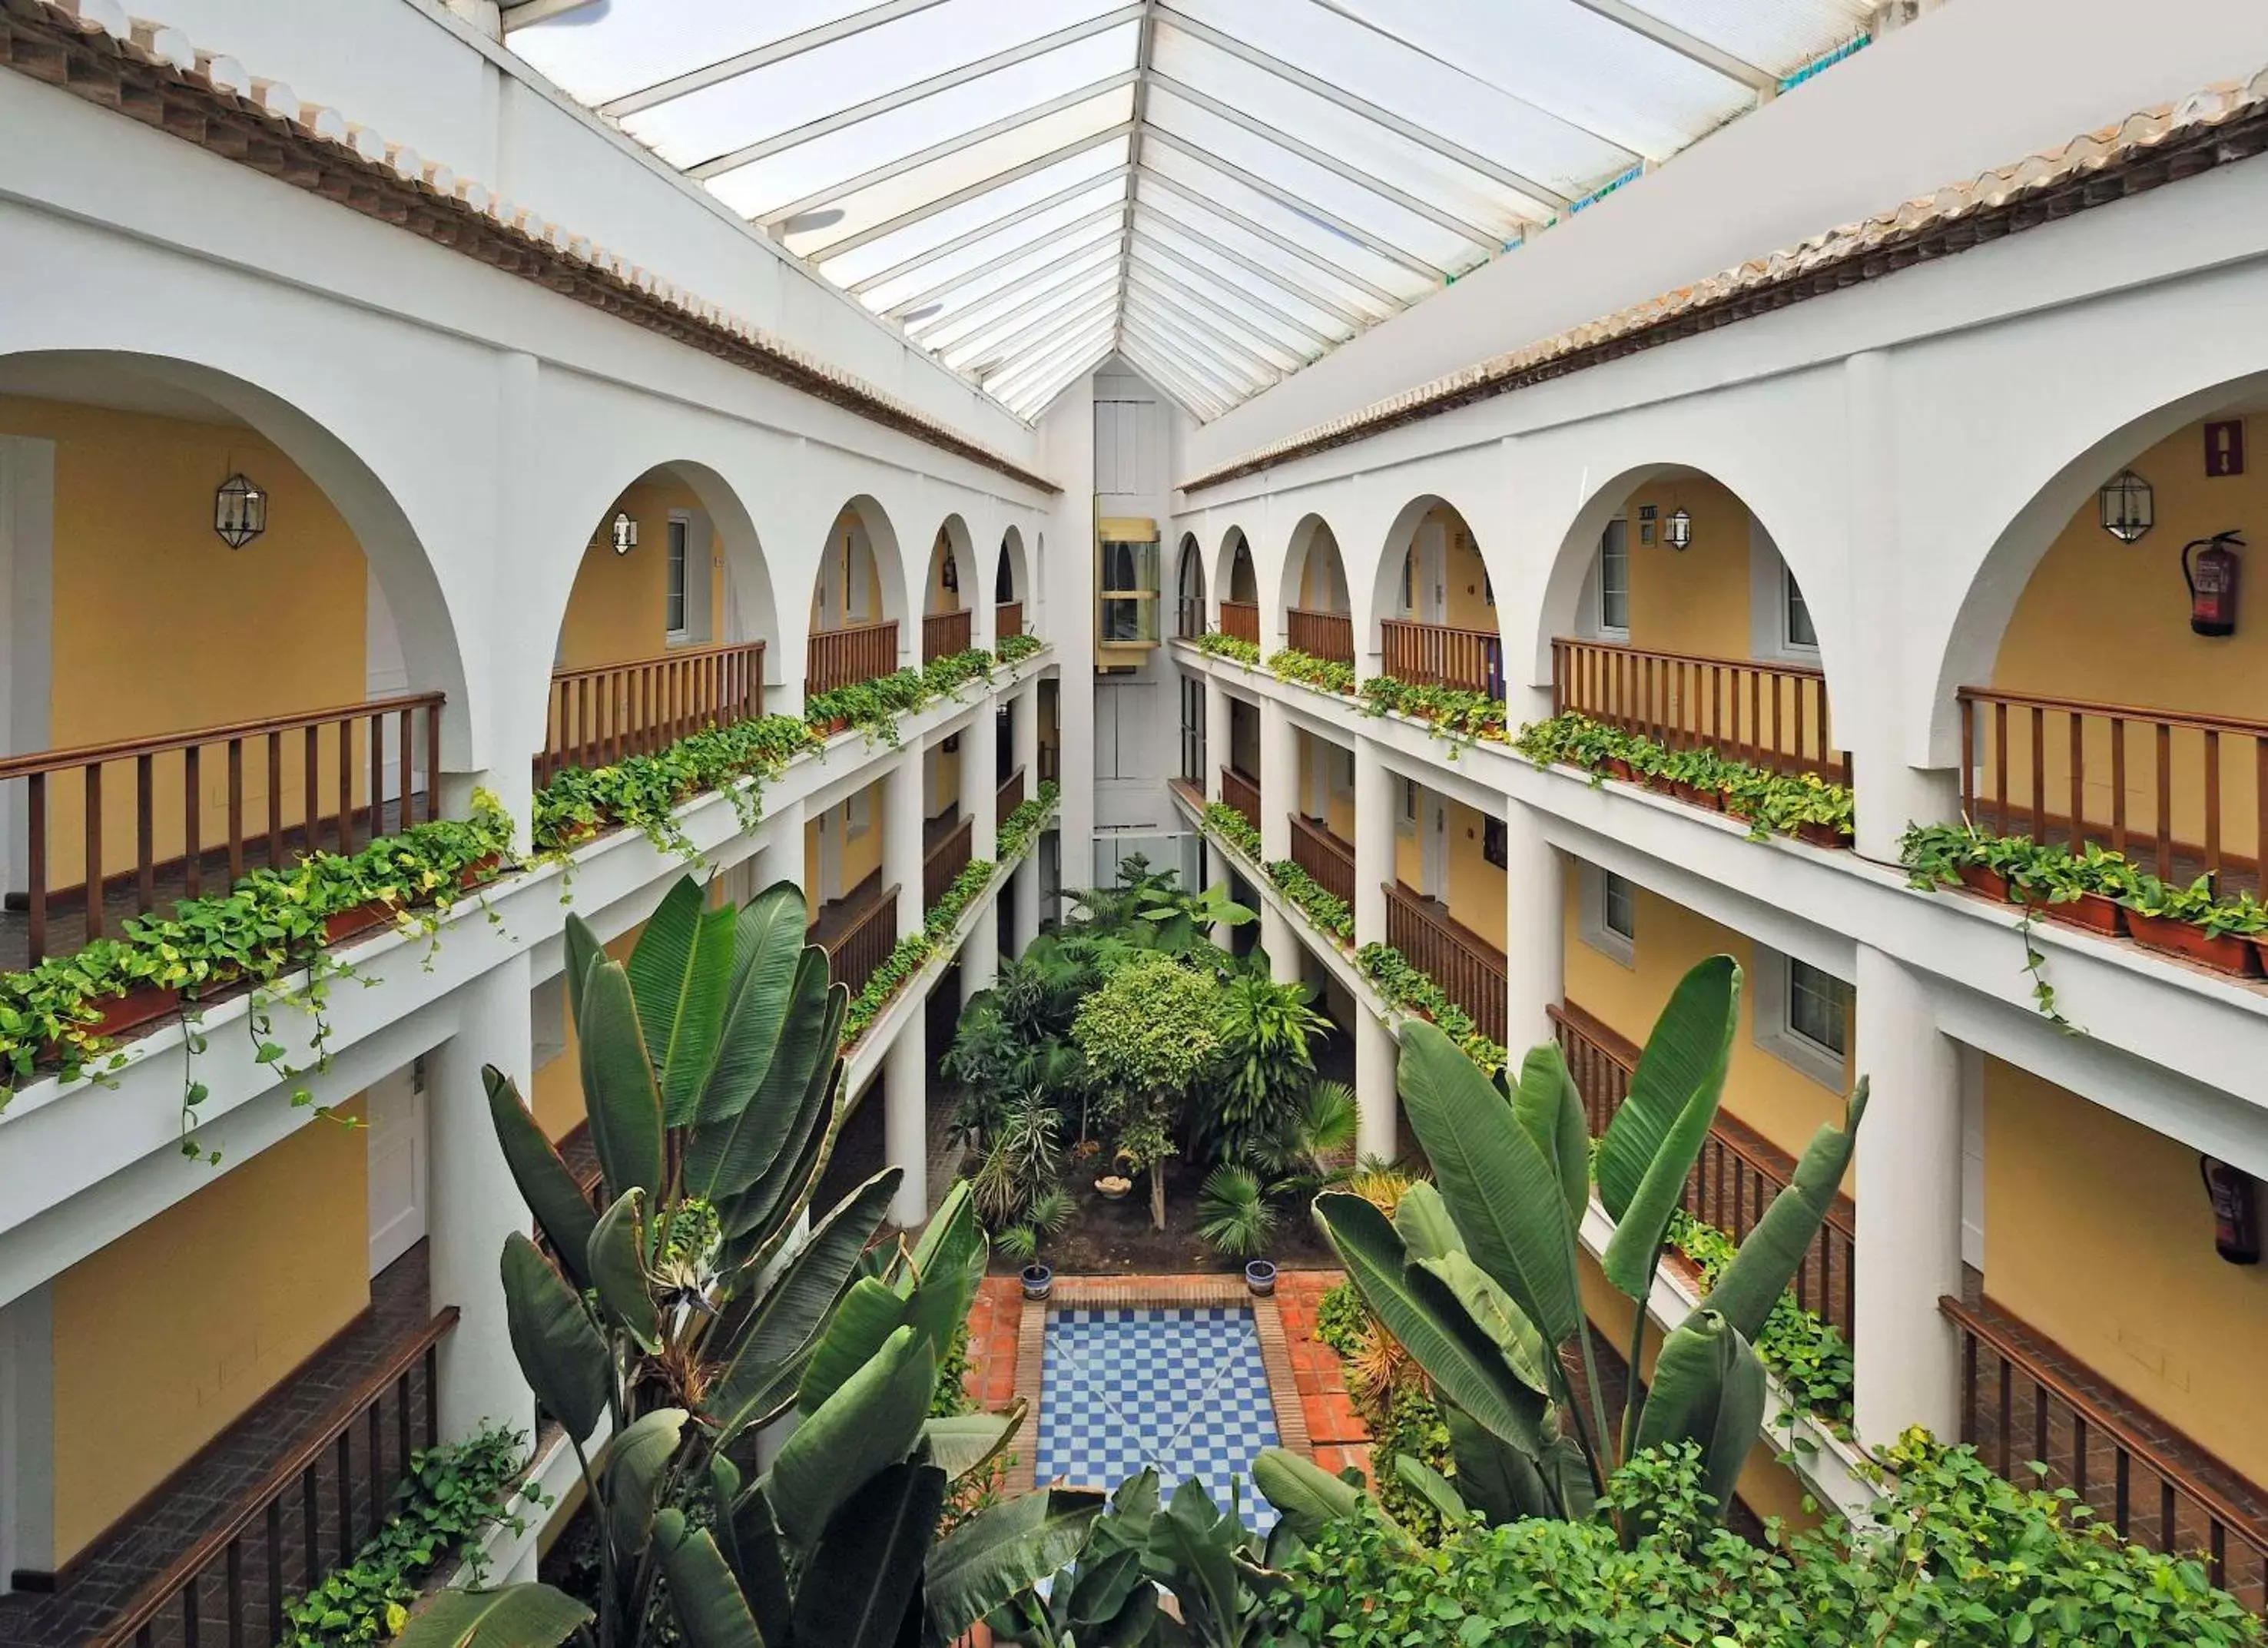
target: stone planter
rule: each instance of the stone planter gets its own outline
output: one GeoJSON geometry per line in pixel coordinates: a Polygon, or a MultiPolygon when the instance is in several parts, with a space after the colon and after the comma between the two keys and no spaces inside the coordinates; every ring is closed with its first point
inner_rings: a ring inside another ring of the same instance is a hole
{"type": "Polygon", "coordinates": [[[1274,1292],[1278,1276],[1278,1268],[1273,1262],[1263,1259],[1248,1262],[1243,1270],[1249,1292],[1258,1297],[1269,1297],[1274,1292]]]}
{"type": "Polygon", "coordinates": [[[1052,1285],[1052,1269],[1044,1264],[1034,1263],[1024,1268],[1020,1275],[1023,1297],[1029,1300],[1042,1300],[1049,1297],[1052,1285]]]}

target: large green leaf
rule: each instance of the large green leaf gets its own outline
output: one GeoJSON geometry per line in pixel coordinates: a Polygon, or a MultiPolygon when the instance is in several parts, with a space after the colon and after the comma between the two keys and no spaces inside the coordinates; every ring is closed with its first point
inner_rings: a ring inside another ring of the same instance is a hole
{"type": "Polygon", "coordinates": [[[1557,1169],[1571,1227],[1579,1225],[1588,1202],[1590,1178],[1587,1121],[1583,1101],[1557,1042],[1545,1042],[1531,1049],[1522,1060],[1512,1100],[1515,1115],[1535,1145],[1557,1169]]]}
{"type": "Polygon", "coordinates": [[[700,1100],[697,1120],[705,1125],[727,1121],[747,1106],[773,1058],[805,945],[806,903],[804,893],[792,882],[781,881],[762,892],[738,913],[733,938],[733,966],[724,1004],[723,1026],[716,1056],[700,1100]]]}
{"type": "Polygon", "coordinates": [[[917,1597],[947,1490],[946,1473],[932,1466],[902,1462],[887,1468],[865,1483],[834,1516],[799,1585],[793,1640],[829,1648],[895,1648],[917,1597]]]}
{"type": "Polygon", "coordinates": [[[1410,1185],[1399,1197],[1393,1218],[1394,1225],[1413,1259],[1431,1259],[1466,1251],[1465,1245],[1436,1187],[1421,1180],[1410,1185]]]}
{"type": "Polygon", "coordinates": [[[1609,1158],[1622,1168],[1641,1145],[1651,1152],[1624,1205],[1607,1204],[1617,1223],[1600,1263],[1606,1280],[1644,1308],[1668,1227],[1715,1119],[1737,1019],[1741,971],[1729,957],[1716,956],[1697,964],[1683,979],[1653,1030],[1631,1080],[1630,1094],[1602,1139],[1600,1152],[1602,1193],[1609,1158]]]}
{"type": "Polygon", "coordinates": [[[1030,1493],[984,1512],[959,1526],[932,1551],[924,1583],[928,1642],[935,1648],[954,1642],[980,1618],[1064,1566],[1076,1556],[1105,1500],[1100,1492],[1051,1487],[1030,1493]]]}
{"type": "MultiPolygon", "coordinates": [[[[719,1206],[720,1217],[732,1248],[755,1252],[774,1242],[792,1224],[819,1181],[843,1116],[831,1090],[840,1070],[839,1062],[822,1070],[815,1085],[816,1099],[799,1107],[790,1137],[760,1180],[719,1206]]],[[[838,1023],[848,994],[838,986],[829,993],[828,1011],[838,1023]]]]}
{"type": "Polygon", "coordinates": [[[1368,1200],[1345,1192],[1329,1192],[1315,1199],[1314,1211],[1366,1303],[1391,1335],[1413,1356],[1440,1391],[1496,1434],[1531,1454],[1540,1449],[1543,1402],[1519,1377],[1496,1342],[1469,1316],[1447,1285],[1408,1261],[1403,1243],[1382,1214],[1368,1200]]]}
{"type": "Polygon", "coordinates": [[[685,1179],[688,1192],[722,1203],[758,1182],[777,1163],[812,1107],[824,1107],[826,1082],[836,1063],[842,1014],[847,1008],[847,993],[837,997],[829,989],[825,953],[814,946],[799,954],[787,1006],[760,1081],[735,1108],[693,1128],[686,1150],[685,1179]]]}
{"type": "Polygon", "coordinates": [[[1848,1100],[1844,1128],[1822,1127],[1811,1141],[1787,1188],[1777,1196],[1720,1274],[1703,1305],[1719,1313],[1745,1338],[1754,1341],[1771,1307],[1802,1264],[1837,1194],[1855,1147],[1856,1135],[1868,1100],[1870,1083],[1862,1076],[1848,1100]]]}
{"type": "Polygon", "coordinates": [[[513,1082],[493,1066],[483,1066],[482,1076],[499,1144],[516,1186],[577,1288],[590,1285],[583,1258],[597,1218],[573,1175],[522,1101],[513,1082]]]}
{"type": "MultiPolygon", "coordinates": [[[[1363,1490],[1320,1468],[1304,1456],[1279,1447],[1263,1449],[1252,1461],[1254,1485],[1302,1539],[1314,1541],[1329,1523],[1352,1516],[1363,1490]]],[[[1405,1540],[1409,1538],[1395,1522],[1381,1512],[1381,1520],[1405,1540]]]]}
{"type": "Polygon", "coordinates": [[[738,913],[728,906],[708,909],[706,890],[688,873],[672,886],[642,930],[626,967],[645,1042],[659,1070],[665,1119],[672,1127],[690,1124],[714,1059],[721,1031],[725,993],[733,964],[733,944],[738,913]]]}
{"type": "Polygon", "coordinates": [[[619,962],[602,961],[593,967],[585,982],[583,1008],[578,1025],[582,1073],[591,1138],[600,1165],[608,1202],[636,1186],[658,1197],[662,1190],[664,1129],[660,1095],[641,1030],[626,970],[619,962]]]}
{"type": "Polygon", "coordinates": [[[579,1440],[592,1436],[606,1409],[612,1361],[608,1347],[577,1295],[524,1234],[515,1232],[507,1236],[500,1263],[505,1301],[508,1334],[524,1377],[541,1406],[579,1440]]]}
{"type": "Polygon", "coordinates": [[[761,1485],[739,1497],[729,1518],[735,1572],[766,1644],[776,1644],[792,1641],[793,1610],[784,1541],[761,1485]]]}
{"type": "Polygon", "coordinates": [[[759,1632],[753,1614],[710,1531],[691,1528],[681,1511],[671,1507],[656,1519],[654,1534],[671,1604],[686,1648],[764,1648],[765,1639],[759,1632]]]}
{"type": "Polygon", "coordinates": [[[1025,1399],[1019,1397],[1001,1414],[981,1413],[927,1419],[922,1435],[930,1460],[956,1482],[985,1468],[1011,1445],[1028,1408],[1025,1399]]]}
{"type": "Polygon", "coordinates": [[[554,1648],[594,1619],[590,1608],[547,1584],[524,1583],[486,1591],[445,1589],[410,1615],[394,1643],[401,1648],[554,1648]]]}
{"type": "Polygon", "coordinates": [[[624,1192],[598,1220],[589,1238],[585,1270],[604,1311],[650,1353],[657,1349],[660,1330],[658,1311],[647,1285],[644,1256],[644,1235],[640,1213],[645,1193],[634,1188],[624,1192]]]}
{"type": "Polygon", "coordinates": [[[955,1331],[966,1321],[985,1269],[989,1251],[985,1234],[976,1213],[968,1181],[957,1180],[929,1221],[912,1253],[912,1269],[917,1280],[911,1321],[928,1336],[940,1358],[955,1331]]]}
{"type": "Polygon", "coordinates": [[[1699,1445],[1704,1459],[1704,1488],[1716,1501],[1720,1517],[1730,1505],[1734,1486],[1760,1432],[1766,1396],[1764,1367],[1747,1342],[1719,1313],[1702,1309],[1667,1336],[1656,1362],[1636,1434],[1636,1446],[1643,1450],[1688,1438],[1699,1445]]]}
{"type": "Polygon", "coordinates": [[[1494,1436],[1454,1405],[1444,1411],[1461,1495],[1493,1526],[1525,1518],[1560,1516],[1563,1506],[1549,1488],[1539,1462],[1494,1436]]]}
{"type": "Polygon", "coordinates": [[[902,1328],[911,1325],[914,1301],[899,1294],[887,1282],[864,1275],[853,1282],[828,1321],[797,1389],[797,1407],[808,1415],[821,1407],[902,1328]]]}
{"type": "Polygon", "coordinates": [[[1164,1512],[1151,1521],[1149,1567],[1152,1574],[1167,1584],[1181,1604],[1183,1618],[1205,1641],[1242,1642],[1241,1571],[1236,1559],[1243,1527],[1218,1505],[1193,1477],[1178,1483],[1164,1512]]]}
{"type": "Polygon", "coordinates": [[[565,918],[563,944],[564,956],[563,975],[567,985],[568,1004],[571,1018],[579,1034],[582,1022],[583,988],[593,967],[606,960],[604,947],[586,922],[579,916],[571,911],[565,918]]]}
{"type": "Polygon", "coordinates": [[[782,1532],[797,1547],[808,1549],[838,1507],[877,1471],[905,1459],[917,1441],[932,1392],[936,1364],[929,1344],[910,1328],[901,1328],[792,1432],[763,1482],[763,1487],[782,1532]]]}
{"type": "Polygon", "coordinates": [[[1430,1023],[1411,1020],[1403,1028],[1398,1070],[1401,1095],[1447,1206],[1472,1257],[1512,1298],[1553,1345],[1574,1335],[1582,1315],[1574,1289],[1573,1235],[1565,1215],[1557,1169],[1526,1132],[1503,1098],[1454,1041],[1430,1023]]]}
{"type": "Polygon", "coordinates": [[[643,1414],[609,1441],[603,1468],[607,1527],[619,1556],[633,1561],[644,1553],[651,1536],[671,1461],[677,1450],[688,1414],[681,1408],[663,1408],[643,1414]]]}
{"type": "Polygon", "coordinates": [[[1448,1287],[1468,1314],[1500,1349],[1515,1373],[1539,1396],[1549,1396],[1552,1390],[1547,1363],[1551,1355],[1535,1327],[1505,1291],[1464,1253],[1459,1252],[1435,1258],[1413,1261],[1448,1287]]]}
{"type": "Polygon", "coordinates": [[[748,1425],[769,1419],[791,1399],[801,1377],[802,1361],[885,1216],[903,1170],[889,1167],[848,1196],[820,1223],[770,1285],[740,1334],[706,1398],[705,1410],[719,1425],[719,1446],[748,1425]]]}
{"type": "Polygon", "coordinates": [[[1447,1526],[1453,1528],[1465,1522],[1472,1512],[1456,1489],[1442,1475],[1412,1453],[1396,1453],[1392,1460],[1395,1474],[1403,1484],[1420,1495],[1447,1526]]]}
{"type": "Polygon", "coordinates": [[[1698,1089],[1721,1084],[1737,1017],[1742,970],[1730,956],[1720,954],[1703,959],[1683,975],[1652,1030],[1631,1077],[1626,1097],[1601,1138],[1595,1166],[1600,1197],[1609,1216],[1620,1222],[1664,1140],[1698,1089]]]}

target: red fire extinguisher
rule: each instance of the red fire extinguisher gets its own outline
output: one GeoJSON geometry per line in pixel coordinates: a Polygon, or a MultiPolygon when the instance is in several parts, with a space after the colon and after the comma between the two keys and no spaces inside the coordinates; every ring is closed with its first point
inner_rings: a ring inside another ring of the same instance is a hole
{"type": "Polygon", "coordinates": [[[2256,1264],[2261,1262],[2262,1251],[2257,1181],[2238,1166],[2205,1156],[2200,1157],[2201,1172],[2214,1214],[2217,1251],[2225,1261],[2236,1264],[2256,1264]]]}
{"type": "Polygon", "coordinates": [[[2234,529],[2185,544],[2183,553],[2183,568],[2191,599],[2191,628],[2200,636],[2226,636],[2235,631],[2240,562],[2233,548],[2243,547],[2243,541],[2234,529]]]}

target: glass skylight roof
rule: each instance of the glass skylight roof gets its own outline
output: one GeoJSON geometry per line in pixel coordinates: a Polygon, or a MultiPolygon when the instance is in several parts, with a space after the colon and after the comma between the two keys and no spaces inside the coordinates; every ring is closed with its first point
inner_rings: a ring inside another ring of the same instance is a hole
{"type": "Polygon", "coordinates": [[[919,344],[1027,419],[1112,352],[1122,354],[1200,419],[1211,419],[1515,243],[1603,184],[1674,152],[1775,92],[1780,81],[1863,30],[1867,0],[505,0],[508,42],[544,74],[706,187],[919,344]]]}

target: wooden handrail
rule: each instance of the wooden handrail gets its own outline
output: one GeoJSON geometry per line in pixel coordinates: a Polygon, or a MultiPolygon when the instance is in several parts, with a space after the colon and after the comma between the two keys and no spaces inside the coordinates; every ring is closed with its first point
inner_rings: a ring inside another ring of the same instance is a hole
{"type": "Polygon", "coordinates": [[[1220,630],[1224,635],[1258,645],[1260,639],[1259,608],[1256,602],[1244,602],[1224,600],[1220,602],[1220,630]]]}
{"type": "Polygon", "coordinates": [[[1554,713],[1573,711],[1675,748],[1704,747],[1761,767],[1844,778],[1848,773],[1847,757],[1833,746],[1826,683],[1821,669],[1806,664],[1659,651],[1616,643],[1560,636],[1551,642],[1554,713]]]}
{"type": "Polygon", "coordinates": [[[950,611],[925,614],[923,620],[923,661],[924,665],[968,650],[971,644],[973,614],[966,607],[950,611]]]}
{"type": "Polygon", "coordinates": [[[600,666],[556,670],[552,673],[544,754],[535,762],[534,781],[540,788],[563,769],[607,765],[631,755],[653,754],[702,729],[762,717],[765,644],[759,641],[674,649],[659,654],[600,666]]]}
{"type": "Polygon", "coordinates": [[[1416,893],[1397,882],[1385,883],[1387,926],[1386,942],[1437,984],[1449,999],[1470,1015],[1482,1034],[1502,1045],[1508,1031],[1508,985],[1504,955],[1416,893]]]}
{"type": "Polygon", "coordinates": [[[855,996],[886,960],[897,942],[896,913],[900,887],[895,885],[880,890],[871,905],[858,913],[851,922],[831,943],[815,938],[816,923],[806,941],[821,943],[829,955],[831,982],[843,983],[855,996]]]}
{"type": "Polygon", "coordinates": [[[1221,794],[1224,803],[1238,811],[1256,830],[1260,828],[1261,791],[1258,785],[1232,768],[1225,767],[1220,770],[1221,794]]]}
{"type": "Polygon", "coordinates": [[[897,620],[812,631],[807,639],[805,689],[806,697],[895,673],[898,667],[897,620]]]}
{"type": "Polygon", "coordinates": [[[2268,1522],[2235,1503],[2173,1456],[2161,1441],[2146,1436],[2123,1415],[2094,1398],[2053,1364],[2072,1359],[2060,1348],[1988,1300],[1980,1307],[1946,1295],[1939,1306],[1962,1335],[1962,1440],[1986,1450],[1981,1421],[1980,1347],[1999,1360],[1992,1464],[2009,1481],[2019,1466],[2035,1461],[2048,1467],[2051,1477],[2088,1501],[2091,1487],[2086,1465],[2089,1431],[2106,1442],[2114,1454],[2110,1520],[2121,1538],[2129,1538],[2134,1505],[2133,1466],[2138,1463],[2160,1483],[2156,1517],[2160,1550],[2174,1551],[2179,1519],[2175,1499],[2185,1500],[2200,1513],[2207,1527],[2203,1549],[2212,1582],[2238,1596],[2257,1612],[2268,1611],[2268,1522]],[[2034,1388],[2030,1451],[2017,1457],[2014,1375],[2020,1372],[2034,1388]],[[2254,1572],[2250,1582],[2230,1572],[2230,1541],[2250,1552],[2254,1572]],[[2069,1410],[2069,1419],[2058,1427],[2046,1411],[2049,1398],[2069,1410]],[[2050,1457],[2058,1440],[2069,1443],[2070,1466],[2050,1457]]]}
{"type": "Polygon", "coordinates": [[[2264,842],[2268,844],[2268,722],[2203,712],[2186,712],[1963,686],[1955,695],[1962,707],[1962,795],[1965,816],[1998,832],[2070,845],[2090,841],[2147,863],[2161,878],[2187,881],[2199,874],[2248,873],[2257,886],[2264,842]]]}
{"type": "MultiPolygon", "coordinates": [[[[396,1387],[398,1460],[401,1475],[408,1471],[409,1419],[407,1387],[411,1371],[423,1362],[427,1386],[425,1447],[435,1446],[439,1438],[438,1344],[459,1321],[459,1308],[449,1305],[416,1334],[402,1342],[323,1414],[320,1428],[297,1445],[239,1498],[234,1510],[208,1527],[189,1547],[136,1591],[116,1618],[90,1641],[89,1648],[115,1648],[138,1637],[146,1639],[153,1623],[175,1598],[185,1598],[190,1615],[196,1611],[196,1590],[204,1569],[224,1555],[229,1558],[232,1615],[240,1608],[241,1541],[257,1518],[268,1519],[269,1641],[282,1637],[280,1526],[273,1510],[296,1482],[311,1508],[316,1504],[313,1475],[324,1454],[341,1446],[368,1413],[373,1445],[380,1438],[377,1406],[390,1387],[396,1387]]],[[[372,1532],[387,1512],[372,1455],[372,1532]]],[[[342,1516],[342,1563],[350,1556],[354,1543],[350,1518],[342,1516]]],[[[303,1531],[311,1556],[318,1534],[312,1524],[303,1531]]],[[[230,1641],[239,1641],[242,1621],[232,1617],[230,1641]]],[[[325,1576],[309,1572],[303,1588],[312,1590],[325,1576]]],[[[350,1502],[347,1485],[342,1480],[340,1495],[342,1512],[350,1502]]],[[[195,1642],[193,1624],[184,1633],[195,1642]]]]}
{"type": "Polygon", "coordinates": [[[401,695],[274,717],[210,725],[131,739],[78,746],[0,758],[0,781],[99,762],[164,754],[194,746],[299,730],[354,717],[438,709],[446,702],[438,692],[401,695]]]}
{"type": "Polygon", "coordinates": [[[1025,785],[1026,769],[1020,766],[998,785],[996,794],[996,822],[1005,820],[1015,807],[1021,805],[1025,798],[1025,785]]]}
{"type": "Polygon", "coordinates": [[[1296,813],[1291,813],[1291,856],[1323,889],[1351,908],[1354,901],[1355,860],[1353,848],[1329,831],[1327,825],[1312,820],[1296,813]]]}
{"type": "Polygon", "coordinates": [[[952,831],[924,854],[924,911],[935,907],[949,887],[973,858],[974,818],[964,814],[952,831]]]}
{"type": "Polygon", "coordinates": [[[1381,673],[1411,685],[1447,687],[1483,693],[1500,700],[1504,695],[1502,638],[1494,632],[1399,619],[1381,621],[1381,673]]]}
{"type": "Polygon", "coordinates": [[[1322,658],[1351,665],[1353,661],[1353,639],[1351,616],[1344,613],[1294,607],[1287,610],[1287,644],[1292,648],[1322,658]]]}

